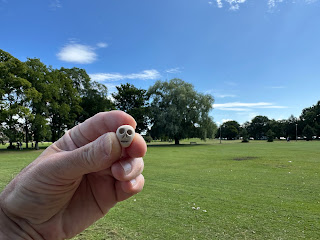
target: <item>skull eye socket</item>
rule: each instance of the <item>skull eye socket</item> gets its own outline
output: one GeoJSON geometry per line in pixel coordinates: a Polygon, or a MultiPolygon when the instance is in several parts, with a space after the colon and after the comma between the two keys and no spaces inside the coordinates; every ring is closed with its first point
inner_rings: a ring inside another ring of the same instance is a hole
{"type": "Polygon", "coordinates": [[[120,134],[124,134],[125,131],[124,128],[120,128],[119,131],[120,134]]]}
{"type": "Polygon", "coordinates": [[[132,135],[132,130],[129,129],[127,132],[128,135],[132,135]]]}

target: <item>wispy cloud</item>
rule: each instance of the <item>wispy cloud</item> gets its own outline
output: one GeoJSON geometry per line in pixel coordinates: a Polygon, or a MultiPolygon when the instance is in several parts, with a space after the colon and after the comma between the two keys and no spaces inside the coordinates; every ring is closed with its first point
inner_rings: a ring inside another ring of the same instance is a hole
{"type": "Polygon", "coordinates": [[[231,81],[226,81],[224,83],[227,85],[232,86],[236,86],[239,85],[235,82],[231,81]]]}
{"type": "Polygon", "coordinates": [[[108,47],[108,44],[104,42],[100,42],[96,44],[98,48],[104,48],[108,47]]]}
{"type": "Polygon", "coordinates": [[[285,106],[281,106],[275,105],[272,103],[265,102],[249,103],[235,102],[231,102],[229,103],[217,104],[213,104],[213,108],[215,109],[228,111],[232,111],[245,112],[250,111],[253,109],[259,108],[262,109],[277,109],[288,108],[285,106]]]}
{"type": "Polygon", "coordinates": [[[234,94],[233,94],[214,94],[214,97],[219,98],[233,98],[238,96],[234,94]]]}
{"type": "Polygon", "coordinates": [[[287,87],[284,86],[271,86],[266,88],[275,89],[283,89],[287,87]]]}
{"type": "Polygon", "coordinates": [[[178,66],[177,68],[173,68],[165,70],[166,73],[174,74],[181,73],[181,70],[178,66]]]}
{"type": "MultiPolygon", "coordinates": [[[[223,6],[227,5],[229,8],[229,10],[236,11],[240,9],[241,4],[243,4],[248,0],[215,0],[218,8],[223,8],[223,6]]],[[[284,0],[266,0],[268,7],[272,12],[272,9],[276,8],[278,4],[284,2],[284,0]]],[[[316,2],[320,0],[301,0],[308,4],[311,4],[316,2]]],[[[214,3],[211,1],[207,2],[211,5],[214,3]]],[[[293,3],[295,2],[293,1],[292,1],[293,3]]]]}
{"type": "Polygon", "coordinates": [[[134,79],[149,80],[153,80],[157,79],[161,77],[160,73],[156,70],[154,69],[150,69],[152,70],[145,70],[139,73],[124,74],[118,73],[100,73],[90,74],[90,76],[92,80],[102,82],[107,81],[111,82],[114,81],[118,81],[128,79],[134,79]]]}
{"type": "Polygon", "coordinates": [[[273,8],[279,3],[283,2],[283,0],[268,0],[268,4],[269,8],[273,8]]]}
{"type": "Polygon", "coordinates": [[[228,93],[224,93],[224,91],[218,90],[208,89],[210,90],[207,90],[203,93],[207,94],[211,94],[214,96],[212,97],[219,98],[233,98],[237,97],[237,95],[228,93]]]}
{"type": "Polygon", "coordinates": [[[59,1],[61,0],[51,0],[50,4],[50,8],[54,10],[58,9],[56,8],[61,8],[62,6],[61,2],[59,1]]]}
{"type": "Polygon", "coordinates": [[[246,2],[246,0],[216,0],[216,1],[218,8],[222,8],[223,6],[223,1],[227,3],[229,5],[229,9],[233,11],[238,10],[240,8],[240,4],[242,4],[246,2]]]}

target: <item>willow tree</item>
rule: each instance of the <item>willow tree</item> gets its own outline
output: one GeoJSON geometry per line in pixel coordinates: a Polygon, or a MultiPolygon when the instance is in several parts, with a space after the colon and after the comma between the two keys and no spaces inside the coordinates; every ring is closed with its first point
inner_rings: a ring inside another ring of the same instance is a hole
{"type": "Polygon", "coordinates": [[[196,137],[203,139],[210,137],[214,134],[215,125],[209,114],[213,104],[214,100],[212,96],[199,93],[194,89],[193,85],[180,79],[173,79],[169,81],[157,81],[154,85],[149,88],[148,93],[151,101],[150,108],[151,129],[150,133],[153,138],[157,138],[166,137],[175,140],[175,144],[179,144],[180,139],[196,137]]]}

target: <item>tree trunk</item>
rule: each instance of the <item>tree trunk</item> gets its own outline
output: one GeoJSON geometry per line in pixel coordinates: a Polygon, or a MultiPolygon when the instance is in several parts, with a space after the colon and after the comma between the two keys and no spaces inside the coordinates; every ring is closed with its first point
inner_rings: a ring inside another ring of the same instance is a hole
{"type": "Polygon", "coordinates": [[[26,149],[28,149],[28,144],[29,140],[28,135],[28,127],[26,123],[25,130],[25,135],[26,149]]]}
{"type": "Polygon", "coordinates": [[[179,145],[179,139],[177,138],[175,138],[175,145],[179,145]]]}
{"type": "Polygon", "coordinates": [[[38,140],[37,142],[36,140],[35,145],[35,149],[38,150],[39,150],[38,140]]]}

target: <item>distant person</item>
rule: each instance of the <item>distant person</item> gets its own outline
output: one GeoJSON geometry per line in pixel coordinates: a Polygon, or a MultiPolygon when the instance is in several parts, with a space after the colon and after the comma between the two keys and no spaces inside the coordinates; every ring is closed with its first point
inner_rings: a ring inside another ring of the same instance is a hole
{"type": "Polygon", "coordinates": [[[287,142],[290,142],[290,137],[288,136],[287,138],[287,142]]]}
{"type": "Polygon", "coordinates": [[[122,125],[130,125],[136,128],[136,122],[132,117],[120,110],[98,114],[70,130],[61,138],[50,146],[36,159],[12,180],[0,195],[0,239],[63,239],[70,238],[78,234],[107,213],[116,203],[127,199],[142,190],[144,183],[142,173],[144,165],[142,157],[146,154],[146,145],[143,139],[139,134],[135,134],[132,144],[127,148],[122,148],[114,132],[122,125]]]}

